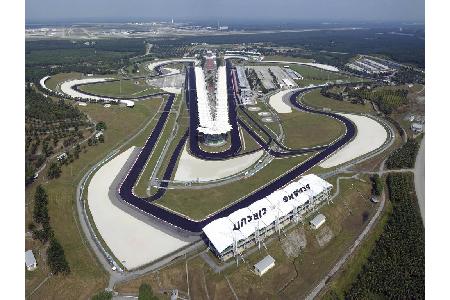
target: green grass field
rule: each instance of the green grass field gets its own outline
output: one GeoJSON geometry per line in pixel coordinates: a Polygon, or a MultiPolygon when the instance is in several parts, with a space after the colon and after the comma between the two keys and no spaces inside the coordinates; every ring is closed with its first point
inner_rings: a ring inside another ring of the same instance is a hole
{"type": "Polygon", "coordinates": [[[302,62],[306,63],[315,61],[312,59],[297,57],[288,56],[276,55],[270,55],[264,57],[263,61],[287,61],[302,62]]]}
{"type": "MultiPolygon", "coordinates": [[[[166,124],[150,157],[143,171],[142,172],[140,177],[134,188],[134,191],[136,195],[144,197],[148,196],[146,192],[148,186],[148,182],[153,171],[159,158],[159,156],[163,149],[167,140],[171,134],[173,126],[175,122],[175,117],[172,113],[167,120],[166,124]]],[[[148,131],[147,136],[151,135],[151,130],[148,131]]],[[[153,121],[156,125],[157,120],[153,121]]]]}
{"type": "Polygon", "coordinates": [[[105,96],[120,97],[130,97],[137,96],[135,97],[156,93],[162,91],[158,88],[153,87],[146,85],[145,80],[139,79],[140,80],[135,80],[127,80],[108,82],[102,83],[98,83],[86,85],[79,87],[80,90],[91,93],[105,96]]]}
{"type": "Polygon", "coordinates": [[[315,108],[329,108],[333,111],[343,112],[360,113],[369,113],[373,112],[372,104],[368,103],[364,105],[360,104],[354,104],[349,102],[341,101],[336,100],[325,97],[320,94],[320,90],[315,90],[309,93],[304,96],[302,100],[305,104],[315,108]]]}
{"type": "Polygon", "coordinates": [[[305,147],[328,144],[340,136],[345,133],[345,126],[340,122],[330,117],[293,110],[290,114],[279,114],[285,135],[285,146],[295,149],[305,147]]]}
{"type": "Polygon", "coordinates": [[[307,159],[308,155],[294,157],[283,159],[275,159],[266,167],[251,177],[218,187],[204,189],[198,190],[194,189],[188,190],[168,190],[164,197],[157,201],[156,203],[186,215],[194,219],[201,219],[209,214],[214,212],[250,193],[266,184],[273,178],[277,177],[296,166],[307,159]]]}
{"type": "MultiPolygon", "coordinates": [[[[86,153],[81,153],[80,158],[68,166],[63,166],[60,178],[48,182],[43,171],[37,181],[26,189],[26,202],[29,203],[26,208],[26,224],[31,221],[34,191],[38,183],[42,184],[49,194],[49,212],[51,225],[57,238],[63,247],[72,272],[69,276],[65,277],[58,276],[50,278],[32,297],[38,299],[53,299],[57,298],[70,299],[87,299],[95,292],[105,288],[107,281],[107,277],[99,263],[87,244],[81,231],[75,209],[75,192],[77,184],[85,172],[113,149],[118,146],[140,129],[158,108],[161,102],[157,100],[140,101],[133,109],[114,106],[107,108],[94,104],[79,108],[87,113],[96,121],[105,121],[108,127],[105,133],[105,143],[92,147],[88,147],[86,153]]],[[[26,283],[27,294],[32,290],[47,276],[43,274],[26,283]]]]}
{"type": "Polygon", "coordinates": [[[332,299],[333,295],[344,298],[344,294],[351,286],[366,263],[368,258],[378,239],[383,231],[384,227],[387,222],[392,211],[392,206],[390,202],[386,202],[385,212],[373,228],[371,233],[361,244],[356,252],[333,280],[331,284],[324,293],[323,299],[332,299]]]}

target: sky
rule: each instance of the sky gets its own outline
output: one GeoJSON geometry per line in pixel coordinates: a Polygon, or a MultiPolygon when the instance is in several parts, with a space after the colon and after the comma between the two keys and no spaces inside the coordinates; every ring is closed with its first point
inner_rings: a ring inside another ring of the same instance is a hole
{"type": "Polygon", "coordinates": [[[257,22],[285,20],[290,21],[381,21],[424,22],[425,0],[419,0],[69,0],[25,0],[26,23],[48,21],[117,21],[154,21],[175,19],[180,21],[211,20],[233,20],[243,22],[257,22]]]}

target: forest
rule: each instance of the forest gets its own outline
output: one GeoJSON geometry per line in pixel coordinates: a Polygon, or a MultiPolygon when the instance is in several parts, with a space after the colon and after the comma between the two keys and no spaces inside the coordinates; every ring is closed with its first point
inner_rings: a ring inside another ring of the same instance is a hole
{"type": "Polygon", "coordinates": [[[414,168],[416,158],[418,150],[419,150],[420,146],[419,142],[414,139],[410,139],[400,148],[395,150],[388,158],[386,162],[386,167],[389,169],[405,169],[414,168]]]}
{"type": "Polygon", "coordinates": [[[425,233],[414,191],[414,182],[412,174],[404,173],[388,174],[387,181],[390,202],[393,208],[392,212],[382,233],[371,252],[367,261],[349,290],[346,294],[345,299],[424,299],[425,295],[425,233]]]}
{"type": "MultiPolygon", "coordinates": [[[[61,99],[56,101],[37,92],[29,85],[25,90],[25,184],[31,183],[34,178],[36,172],[46,161],[50,157],[68,147],[75,145],[87,137],[91,132],[93,126],[88,120],[86,116],[78,108],[67,103],[61,99]]],[[[50,168],[49,178],[54,178],[58,177],[58,165],[50,168]]],[[[81,147],[77,153],[78,147],[75,147],[75,159],[81,151],[81,147]]]]}
{"type": "Polygon", "coordinates": [[[370,90],[363,88],[358,90],[350,89],[348,93],[349,97],[353,97],[360,98],[375,102],[378,106],[381,111],[386,114],[390,114],[399,107],[408,103],[407,94],[408,96],[408,90],[404,89],[397,89],[393,90],[389,89],[382,89],[370,90]]]}
{"type": "Polygon", "coordinates": [[[143,39],[113,39],[109,40],[100,40],[92,41],[87,44],[79,42],[64,40],[56,40],[26,41],[25,67],[25,80],[29,82],[38,82],[42,77],[63,72],[72,72],[105,74],[114,73],[123,66],[129,64],[129,60],[134,56],[144,54],[145,47],[143,39]]]}

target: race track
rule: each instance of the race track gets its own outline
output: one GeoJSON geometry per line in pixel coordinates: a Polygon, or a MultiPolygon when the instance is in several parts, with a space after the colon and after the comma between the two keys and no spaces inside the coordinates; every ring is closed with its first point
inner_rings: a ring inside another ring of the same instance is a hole
{"type": "MultiPolygon", "coordinates": [[[[165,104],[154,129],[148,138],[134,162],[118,188],[118,192],[122,201],[145,214],[150,215],[164,223],[186,231],[193,234],[199,234],[204,226],[216,219],[229,215],[239,209],[246,207],[270,194],[274,191],[281,188],[324,160],[352,140],[356,134],[356,128],[352,121],[342,115],[309,108],[296,101],[299,94],[321,86],[299,89],[290,96],[289,100],[292,107],[306,112],[325,115],[333,118],[343,123],[346,128],[345,134],[330,144],[311,148],[297,149],[289,149],[275,139],[251,117],[245,109],[237,105],[238,101],[232,80],[232,72],[233,66],[229,60],[225,60],[226,64],[229,121],[232,126],[230,133],[230,147],[222,152],[211,153],[203,150],[199,147],[199,141],[197,130],[199,124],[195,75],[193,62],[186,67],[186,79],[185,83],[186,95],[186,104],[190,112],[190,125],[180,140],[171,156],[162,179],[160,187],[154,195],[144,198],[136,196],[133,192],[133,188],[136,184],[150,156],[153,151],[166,123],[175,99],[175,93],[160,93],[133,98],[133,99],[146,98],[157,95],[168,96],[165,104]],[[264,150],[275,157],[283,157],[313,152],[317,152],[306,161],[298,165],[280,177],[272,181],[241,200],[202,220],[193,220],[155,204],[154,201],[162,197],[174,172],[176,164],[188,140],[190,153],[197,158],[205,160],[214,160],[219,161],[240,156],[241,142],[239,127],[247,131],[264,150]],[[251,127],[259,129],[260,134],[266,135],[264,139],[254,132],[251,127]]],[[[156,76],[163,76],[161,69],[164,62],[155,66],[156,76]]]]}
{"type": "MultiPolygon", "coordinates": [[[[130,170],[118,189],[120,195],[123,201],[145,213],[153,216],[161,221],[189,232],[197,234],[201,232],[203,227],[214,220],[228,215],[237,210],[248,206],[254,202],[267,196],[276,190],[282,187],[298,177],[325,159],[353,139],[356,133],[356,127],[349,119],[341,115],[317,110],[304,106],[296,101],[297,95],[309,89],[301,89],[291,95],[290,100],[291,104],[297,108],[307,112],[325,115],[332,117],[344,124],[346,128],[345,134],[328,146],[320,148],[319,152],[281,177],[262,187],[240,201],[231,205],[224,209],[202,220],[193,220],[152,203],[158,197],[153,197],[142,198],[133,194],[133,187],[136,183],[138,178],[155,146],[162,129],[166,121],[174,99],[174,94],[170,95],[165,106],[164,111],[161,115],[155,128],[148,139],[130,170]]],[[[192,72],[188,71],[187,80],[187,92],[189,98],[187,99],[191,111],[195,109],[194,101],[191,100],[196,98],[194,87],[195,79],[192,72]]],[[[232,155],[237,146],[232,144],[231,149],[219,154],[215,153],[212,159],[224,159],[232,155]]],[[[198,146],[198,140],[192,137],[195,134],[189,134],[190,141],[198,146]]],[[[197,118],[191,118],[191,130],[197,123],[197,118]]],[[[183,142],[180,142],[177,148],[181,153],[183,142]]],[[[171,163],[178,156],[171,156],[171,163]]],[[[197,155],[202,155],[201,151],[197,153],[193,152],[197,155]]]]}

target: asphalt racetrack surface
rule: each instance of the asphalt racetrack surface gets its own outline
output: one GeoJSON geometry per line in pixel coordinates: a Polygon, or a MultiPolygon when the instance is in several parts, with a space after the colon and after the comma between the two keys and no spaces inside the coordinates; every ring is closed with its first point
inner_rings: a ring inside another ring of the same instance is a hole
{"type": "MultiPolygon", "coordinates": [[[[145,213],[150,215],[168,224],[195,234],[201,233],[203,227],[212,221],[229,215],[239,209],[247,207],[256,201],[263,198],[292,181],[325,159],[347,143],[352,140],[356,133],[356,127],[351,121],[343,116],[329,112],[317,110],[304,106],[297,102],[297,96],[301,93],[307,91],[304,89],[296,92],[291,95],[290,100],[291,104],[297,108],[307,112],[325,115],[336,119],[344,124],[346,128],[345,134],[331,144],[322,149],[315,155],[282,176],[256,191],[245,198],[212,215],[205,219],[199,221],[193,220],[161,207],[152,203],[157,197],[140,198],[134,195],[132,191],[135,184],[157,142],[159,136],[166,122],[175,97],[174,93],[169,95],[163,111],[153,131],[147,140],[138,157],[125,178],[119,188],[119,193],[123,201],[145,213]]],[[[228,150],[218,153],[214,153],[213,159],[224,159],[232,155],[240,146],[240,142],[236,144],[232,144],[228,150]]],[[[196,96],[195,90],[188,88],[190,110],[194,109],[193,100],[196,96]]],[[[191,88],[194,81],[193,73],[188,71],[187,79],[191,88]]],[[[171,161],[172,169],[166,171],[165,177],[172,173],[175,162],[171,161]]],[[[192,138],[197,127],[191,127],[189,137],[192,138]]],[[[184,141],[177,144],[177,149],[181,151],[184,141]]],[[[176,161],[177,155],[172,155],[171,159],[176,161]]],[[[199,141],[194,139],[189,141],[194,141],[197,146],[199,141]]],[[[198,156],[203,154],[199,152],[194,154],[198,156]]],[[[237,111],[230,106],[230,111],[237,111]]],[[[197,118],[191,118],[191,125],[193,125],[192,120],[197,118]]],[[[230,115],[230,120],[234,117],[230,115]]]]}

